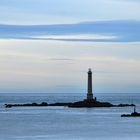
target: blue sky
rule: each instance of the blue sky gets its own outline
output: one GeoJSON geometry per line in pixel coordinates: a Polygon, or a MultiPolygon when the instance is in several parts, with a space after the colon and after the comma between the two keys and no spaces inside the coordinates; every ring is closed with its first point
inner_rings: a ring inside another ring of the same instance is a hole
{"type": "Polygon", "coordinates": [[[140,69],[140,15],[140,4],[139,0],[75,0],[51,0],[53,1],[45,0],[26,0],[22,1],[16,0],[0,0],[0,69],[0,91],[5,93],[14,92],[22,93],[29,92],[35,92],[48,93],[46,92],[82,93],[86,93],[87,71],[90,66],[93,70],[93,78],[94,92],[97,93],[101,92],[112,93],[140,93],[140,77],[139,73],[140,69]]]}
{"type": "Polygon", "coordinates": [[[0,9],[2,12],[0,13],[1,23],[10,24],[41,24],[72,23],[81,22],[85,21],[108,20],[140,20],[140,12],[139,8],[140,4],[139,0],[85,0],[75,0],[77,1],[71,0],[50,0],[52,1],[46,0],[26,0],[22,1],[16,0],[1,0],[0,5],[0,9]]]}

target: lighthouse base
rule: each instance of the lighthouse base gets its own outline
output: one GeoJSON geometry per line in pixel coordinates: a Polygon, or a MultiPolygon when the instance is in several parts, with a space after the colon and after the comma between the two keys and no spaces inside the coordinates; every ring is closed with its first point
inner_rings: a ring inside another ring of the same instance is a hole
{"type": "Polygon", "coordinates": [[[93,100],[93,94],[87,94],[87,100],[93,100]]]}
{"type": "Polygon", "coordinates": [[[96,101],[96,97],[95,99],[89,99],[91,100],[87,99],[86,99],[82,101],[75,102],[67,106],[69,107],[76,108],[89,107],[89,108],[94,107],[113,107],[114,105],[108,102],[102,102],[96,101]]]}

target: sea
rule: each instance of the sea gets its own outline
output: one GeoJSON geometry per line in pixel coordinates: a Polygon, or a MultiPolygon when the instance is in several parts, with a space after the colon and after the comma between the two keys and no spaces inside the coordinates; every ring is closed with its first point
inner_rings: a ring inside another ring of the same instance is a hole
{"type": "MultiPolygon", "coordinates": [[[[72,102],[82,100],[86,98],[86,94],[82,93],[21,93],[9,93],[3,94],[1,92],[0,97],[0,140],[140,140],[140,118],[138,117],[133,118],[121,117],[121,114],[125,114],[133,112],[134,107],[125,107],[121,108],[117,107],[109,108],[79,108],[57,107],[21,107],[5,108],[4,104],[11,103],[15,104],[18,103],[31,103],[35,102],[37,103],[46,102],[50,103],[61,102],[72,102]]],[[[110,102],[114,104],[127,103],[133,103],[137,105],[137,111],[140,112],[140,94],[132,93],[96,93],[97,100],[110,102]]]]}

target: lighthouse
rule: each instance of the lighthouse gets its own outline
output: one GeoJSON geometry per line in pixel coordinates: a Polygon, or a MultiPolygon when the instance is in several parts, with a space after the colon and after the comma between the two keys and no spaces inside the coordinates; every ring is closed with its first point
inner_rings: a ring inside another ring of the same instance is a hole
{"type": "Polygon", "coordinates": [[[88,79],[87,92],[87,100],[93,100],[92,86],[92,72],[90,68],[89,67],[88,74],[88,79]]]}

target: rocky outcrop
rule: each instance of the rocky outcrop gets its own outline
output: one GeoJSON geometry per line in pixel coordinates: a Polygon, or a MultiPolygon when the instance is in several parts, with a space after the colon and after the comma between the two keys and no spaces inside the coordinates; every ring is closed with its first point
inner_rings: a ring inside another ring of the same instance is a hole
{"type": "Polygon", "coordinates": [[[140,117],[140,113],[136,112],[134,112],[130,114],[122,114],[121,117],[140,117]]]}
{"type": "Polygon", "coordinates": [[[24,104],[5,104],[6,109],[7,108],[16,107],[26,107],[39,106],[48,106],[48,103],[44,102],[43,102],[39,104],[38,103],[24,104]]]}
{"type": "Polygon", "coordinates": [[[113,107],[114,105],[108,102],[100,102],[93,99],[91,100],[85,100],[77,102],[71,103],[73,104],[68,105],[68,107],[76,108],[89,107],[87,108],[96,107],[113,107]]]}
{"type": "Polygon", "coordinates": [[[72,103],[70,102],[66,103],[68,102],[64,103],[53,103],[49,104],[46,102],[39,103],[23,104],[5,104],[6,109],[7,108],[16,107],[34,107],[41,106],[39,107],[44,106],[64,106],[72,108],[85,108],[100,107],[123,107],[132,106],[136,106],[133,104],[124,104],[114,105],[108,102],[100,102],[93,99],[91,100],[85,100],[72,103]]]}

